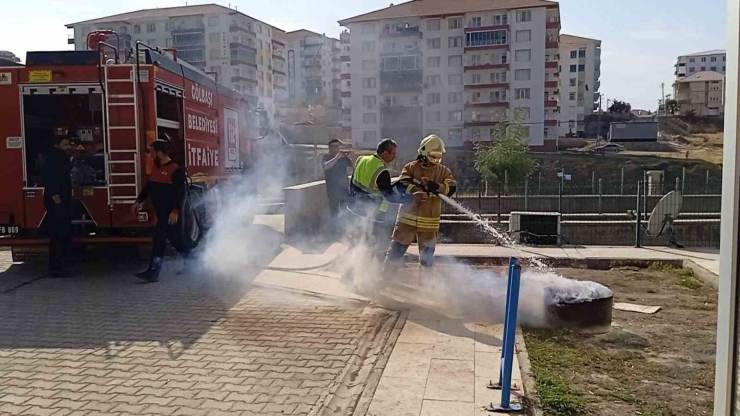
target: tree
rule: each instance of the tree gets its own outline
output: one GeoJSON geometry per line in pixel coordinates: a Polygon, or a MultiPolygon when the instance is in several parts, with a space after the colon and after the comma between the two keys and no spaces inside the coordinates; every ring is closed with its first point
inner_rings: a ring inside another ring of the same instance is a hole
{"type": "Polygon", "coordinates": [[[667,113],[670,114],[674,114],[678,113],[679,109],[678,103],[677,100],[673,99],[667,99],[666,101],[667,113]]]}
{"type": "Polygon", "coordinates": [[[628,103],[623,101],[615,100],[614,100],[607,110],[611,113],[624,114],[631,112],[631,105],[628,103]]]}
{"type": "Polygon", "coordinates": [[[696,120],[697,116],[697,112],[693,109],[689,109],[683,113],[683,116],[686,122],[690,123],[694,123],[696,120]]]}
{"type": "Polygon", "coordinates": [[[513,119],[503,121],[496,125],[492,138],[494,142],[492,146],[480,146],[476,150],[475,168],[486,180],[500,187],[507,181],[509,185],[520,183],[527,179],[536,167],[534,159],[529,152],[526,142],[528,138],[527,129],[523,122],[525,113],[521,110],[517,110],[513,119]]]}

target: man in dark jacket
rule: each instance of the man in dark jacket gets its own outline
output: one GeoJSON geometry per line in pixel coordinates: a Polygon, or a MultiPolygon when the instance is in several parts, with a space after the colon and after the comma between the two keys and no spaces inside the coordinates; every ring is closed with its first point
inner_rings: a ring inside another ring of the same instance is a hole
{"type": "Polygon", "coordinates": [[[186,187],[186,178],[184,170],[171,160],[169,154],[169,142],[157,140],[147,148],[147,153],[154,161],[154,167],[145,185],[132,208],[132,213],[136,216],[143,202],[149,199],[153,205],[157,219],[153,243],[153,251],[148,270],[136,274],[137,278],[149,282],[157,282],[162,265],[166,247],[167,239],[185,257],[189,257],[189,249],[181,244],[177,237],[177,226],[181,207],[185,199],[186,187]]]}
{"type": "Polygon", "coordinates": [[[57,144],[50,149],[42,169],[42,179],[44,186],[44,205],[46,209],[46,222],[50,239],[49,250],[48,276],[54,278],[71,276],[69,272],[63,268],[63,264],[71,242],[71,213],[72,201],[71,164],[69,154],[71,147],[70,139],[65,137],[59,140],[57,144]]]}

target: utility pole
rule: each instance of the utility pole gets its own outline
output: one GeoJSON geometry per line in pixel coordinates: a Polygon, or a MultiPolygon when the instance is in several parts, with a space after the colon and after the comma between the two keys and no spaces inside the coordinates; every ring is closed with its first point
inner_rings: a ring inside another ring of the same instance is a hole
{"type": "Polygon", "coordinates": [[[663,81],[661,84],[662,97],[663,113],[664,116],[668,115],[667,114],[667,109],[665,95],[665,84],[663,81]]]}
{"type": "Polygon", "coordinates": [[[599,144],[601,139],[602,133],[602,113],[603,115],[602,104],[603,94],[599,93],[599,117],[598,122],[599,128],[597,136],[597,145],[599,144]]]}

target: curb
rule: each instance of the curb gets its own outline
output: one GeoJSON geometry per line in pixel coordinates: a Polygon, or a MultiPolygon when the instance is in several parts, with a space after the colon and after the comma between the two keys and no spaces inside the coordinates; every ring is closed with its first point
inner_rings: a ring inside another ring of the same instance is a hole
{"type": "Polygon", "coordinates": [[[517,326],[515,341],[515,349],[522,379],[524,395],[523,399],[525,407],[524,413],[531,416],[542,416],[543,412],[539,405],[537,397],[536,380],[532,368],[521,327],[517,326]]]}
{"type": "Polygon", "coordinates": [[[684,268],[688,268],[692,270],[696,278],[702,282],[718,290],[719,286],[719,277],[714,273],[696,263],[692,260],[684,260],[682,265],[684,268]]]}

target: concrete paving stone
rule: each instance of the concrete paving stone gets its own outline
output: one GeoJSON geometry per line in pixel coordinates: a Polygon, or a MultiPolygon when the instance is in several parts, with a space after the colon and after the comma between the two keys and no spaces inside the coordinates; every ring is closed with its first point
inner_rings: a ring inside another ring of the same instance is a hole
{"type": "Polygon", "coordinates": [[[444,336],[440,334],[440,337],[434,347],[433,357],[434,359],[457,360],[468,360],[472,361],[474,358],[475,346],[475,342],[473,339],[469,338],[450,336],[444,336]]]}
{"type": "Polygon", "coordinates": [[[389,377],[384,375],[381,379],[368,410],[368,415],[379,416],[418,416],[421,410],[425,386],[425,380],[421,379],[389,377]]]}
{"type": "Polygon", "coordinates": [[[383,377],[396,377],[426,379],[428,375],[434,349],[434,346],[429,344],[396,344],[383,373],[383,377]]]}
{"type": "MultiPolygon", "coordinates": [[[[489,378],[481,377],[476,377],[474,382],[475,384],[475,405],[476,409],[484,407],[492,403],[495,405],[499,405],[501,401],[501,390],[496,390],[488,389],[487,386],[489,382],[489,378]]],[[[511,399],[511,403],[521,403],[521,400],[518,395],[519,391],[512,391],[511,399]]]]}
{"type": "Polygon", "coordinates": [[[474,402],[474,361],[450,360],[445,360],[433,359],[431,363],[430,371],[426,386],[424,399],[435,400],[451,401],[474,402]]]}
{"type": "Polygon", "coordinates": [[[437,332],[439,328],[439,320],[407,320],[401,333],[396,343],[428,344],[435,344],[437,340],[437,332]]]}
{"type": "Polygon", "coordinates": [[[441,401],[433,400],[424,400],[421,411],[420,416],[449,416],[453,415],[458,416],[473,416],[475,412],[475,407],[473,403],[467,402],[441,401]]]}

